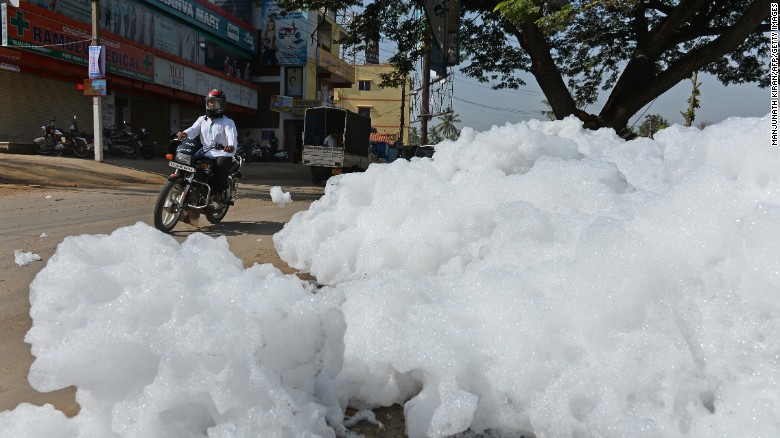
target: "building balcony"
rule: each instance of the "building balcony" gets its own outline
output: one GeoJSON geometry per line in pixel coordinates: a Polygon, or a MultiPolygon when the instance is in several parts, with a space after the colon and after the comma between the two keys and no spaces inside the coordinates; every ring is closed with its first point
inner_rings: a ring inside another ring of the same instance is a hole
{"type": "Polygon", "coordinates": [[[317,78],[328,79],[332,82],[334,88],[350,88],[355,82],[355,68],[351,65],[332,54],[323,48],[319,48],[319,56],[317,68],[317,78]]]}

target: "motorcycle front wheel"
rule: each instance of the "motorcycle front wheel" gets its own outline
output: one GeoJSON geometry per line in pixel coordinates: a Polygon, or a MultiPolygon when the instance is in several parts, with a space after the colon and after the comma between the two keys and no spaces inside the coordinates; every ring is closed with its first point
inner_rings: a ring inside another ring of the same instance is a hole
{"type": "Polygon", "coordinates": [[[168,181],[164,186],[160,192],[157,199],[154,210],[154,226],[159,230],[168,233],[175,227],[179,220],[183,209],[179,208],[181,196],[183,192],[184,188],[178,181],[168,181]]]}
{"type": "Polygon", "coordinates": [[[45,137],[39,137],[34,140],[34,146],[35,150],[38,154],[45,155],[49,155],[54,149],[49,143],[45,137]]]}
{"type": "Polygon", "coordinates": [[[85,140],[77,137],[74,141],[73,151],[75,156],[79,158],[83,158],[87,157],[89,151],[88,150],[87,144],[85,140]]]}
{"type": "Polygon", "coordinates": [[[109,153],[114,156],[118,157],[122,157],[125,154],[123,150],[118,146],[111,144],[109,147],[109,153]]]}

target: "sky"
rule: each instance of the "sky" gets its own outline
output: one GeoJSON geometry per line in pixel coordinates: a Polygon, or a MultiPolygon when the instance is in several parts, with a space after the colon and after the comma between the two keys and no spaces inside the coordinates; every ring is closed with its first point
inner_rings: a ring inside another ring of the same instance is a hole
{"type": "MultiPolygon", "coordinates": [[[[460,128],[466,126],[481,130],[488,130],[494,125],[500,126],[530,119],[547,119],[541,112],[549,109],[541,101],[546,99],[533,75],[522,73],[522,77],[527,85],[519,90],[493,90],[490,83],[481,83],[476,79],[462,73],[454,66],[449,80],[433,87],[438,91],[433,93],[432,113],[438,113],[443,108],[451,104],[461,122],[455,124],[460,128]]],[[[700,108],[696,110],[695,126],[702,122],[715,123],[730,117],[761,117],[770,110],[770,92],[768,88],[762,89],[755,84],[723,85],[714,75],[699,74],[700,90],[700,108]]],[[[660,114],[672,124],[683,124],[684,120],[680,112],[687,110],[692,85],[691,81],[687,80],[678,84],[646,106],[629,120],[629,125],[638,128],[646,115],[660,114]]],[[[380,45],[380,61],[384,62],[394,54],[394,42],[382,41],[380,45]]],[[[609,96],[608,91],[602,91],[597,102],[584,109],[590,113],[598,114],[609,96]]],[[[420,81],[421,75],[418,71],[416,80],[420,81]]],[[[440,121],[434,119],[434,125],[440,121]]]]}
{"type": "MultiPolygon", "coordinates": [[[[530,76],[526,79],[527,87],[517,90],[492,90],[488,84],[479,83],[476,79],[468,77],[455,70],[453,81],[454,92],[453,107],[461,120],[461,126],[469,126],[483,131],[494,125],[500,126],[507,122],[512,123],[532,118],[541,119],[545,117],[539,112],[548,108],[541,103],[545,98],[534,78],[530,76]]],[[[725,86],[712,75],[704,74],[699,76],[700,88],[701,93],[699,97],[701,107],[697,110],[694,125],[704,122],[715,123],[734,116],[751,117],[761,117],[770,110],[770,92],[768,88],[762,89],[755,84],[745,84],[725,86]]],[[[671,123],[683,124],[684,120],[680,112],[687,109],[692,86],[691,81],[684,81],[662,95],[631,118],[628,124],[638,127],[646,115],[660,114],[671,123]]],[[[597,115],[608,97],[608,92],[602,92],[598,102],[588,107],[586,111],[597,115]]]]}
{"type": "MultiPolygon", "coordinates": [[[[19,249],[15,254],[18,270],[45,263],[30,285],[32,327],[25,337],[35,357],[28,378],[33,388],[44,392],[75,385],[81,411],[70,419],[52,407],[24,404],[0,414],[0,437],[322,437],[345,436],[345,406],[358,409],[358,417],[372,420],[366,409],[402,403],[409,437],[443,437],[467,431],[505,437],[780,437],[780,232],[780,150],[770,146],[770,119],[732,118],[702,130],[674,125],[649,138],[624,141],[611,130],[585,131],[578,120],[519,122],[483,131],[465,128],[458,140],[439,143],[433,156],[372,165],[364,172],[331,177],[322,197],[294,215],[272,239],[278,254],[291,266],[316,277],[316,284],[284,273],[267,263],[244,268],[224,238],[195,232],[181,242],[141,222],[104,234],[67,237],[47,261],[19,249]]],[[[281,209],[297,201],[278,186],[269,193],[281,209]]]]}

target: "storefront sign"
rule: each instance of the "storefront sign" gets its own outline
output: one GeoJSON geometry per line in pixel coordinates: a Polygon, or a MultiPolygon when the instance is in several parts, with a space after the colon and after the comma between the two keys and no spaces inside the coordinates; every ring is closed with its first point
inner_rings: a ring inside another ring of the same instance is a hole
{"type": "MultiPolygon", "coordinates": [[[[25,3],[21,3],[18,9],[6,4],[2,4],[2,44],[6,46],[38,53],[44,55],[88,66],[91,37],[90,32],[81,27],[60,22],[48,17],[25,9],[25,3]]],[[[154,54],[107,38],[100,38],[101,45],[105,46],[106,71],[120,75],[150,82],[154,82],[154,54]]]]}
{"type": "Polygon", "coordinates": [[[20,71],[20,63],[21,57],[19,53],[15,51],[3,48],[0,48],[0,69],[18,72],[20,71]]]}
{"type": "Polygon", "coordinates": [[[147,3],[151,4],[169,13],[195,25],[237,46],[254,54],[256,51],[256,40],[255,31],[248,26],[244,27],[240,27],[237,23],[232,23],[212,10],[201,5],[194,0],[147,0],[147,3]]]}
{"type": "Polygon", "coordinates": [[[292,113],[298,115],[304,115],[306,109],[316,107],[321,105],[321,102],[319,100],[311,99],[295,99],[293,103],[292,113]]]}

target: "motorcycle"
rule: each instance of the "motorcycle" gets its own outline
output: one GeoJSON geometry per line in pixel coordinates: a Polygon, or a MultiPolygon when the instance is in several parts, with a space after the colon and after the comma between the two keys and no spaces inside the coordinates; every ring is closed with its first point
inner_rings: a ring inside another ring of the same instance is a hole
{"type": "Polygon", "coordinates": [[[293,36],[297,39],[300,39],[301,34],[297,28],[294,23],[291,27],[280,27],[278,34],[279,39],[282,40],[287,36],[293,36]]]}
{"type": "MultiPolygon", "coordinates": [[[[186,136],[181,140],[172,141],[171,150],[175,146],[175,153],[170,153],[165,157],[169,159],[169,166],[176,169],[159,193],[154,209],[154,225],[158,230],[169,233],[179,221],[183,220],[195,226],[202,211],[210,223],[217,224],[223,219],[237,198],[237,183],[242,177],[241,170],[244,159],[236,154],[229,170],[228,187],[223,196],[222,202],[215,207],[211,204],[214,160],[205,156],[206,152],[212,148],[202,148],[192,139],[186,136]]],[[[222,145],[216,145],[215,148],[222,149],[222,145]]]]}
{"type": "Polygon", "coordinates": [[[104,148],[110,153],[115,156],[134,155],[139,152],[143,158],[149,160],[154,157],[152,145],[144,144],[143,140],[149,137],[148,131],[143,127],[138,134],[134,134],[126,129],[129,125],[124,121],[124,129],[118,130],[112,126],[103,130],[104,140],[104,148]]]}
{"type": "Polygon", "coordinates": [[[277,162],[289,162],[289,157],[288,152],[284,149],[279,149],[279,142],[276,137],[272,137],[269,141],[269,145],[266,146],[269,150],[270,157],[272,161],[277,162]]]}
{"type": "Polygon", "coordinates": [[[33,141],[36,152],[43,155],[48,155],[55,151],[59,152],[58,156],[65,152],[72,152],[76,157],[83,158],[88,155],[87,142],[83,137],[78,136],[79,131],[78,128],[76,115],[74,115],[71,124],[67,133],[64,133],[55,126],[55,118],[52,118],[49,123],[41,127],[44,132],[44,136],[36,138],[33,141]]]}
{"type": "Polygon", "coordinates": [[[271,157],[271,151],[269,147],[265,145],[260,144],[256,144],[252,146],[249,152],[252,161],[270,161],[271,157]]]}
{"type": "Polygon", "coordinates": [[[270,161],[271,157],[271,151],[268,147],[257,142],[251,137],[248,135],[239,143],[238,153],[242,155],[247,162],[270,161]]]}
{"type": "MultiPolygon", "coordinates": [[[[149,160],[153,159],[154,153],[152,145],[142,141],[148,138],[150,134],[146,128],[141,128],[138,134],[135,135],[135,140],[138,141],[141,155],[144,159],[149,160]]],[[[152,144],[156,144],[156,142],[152,142],[152,144]]]]}

